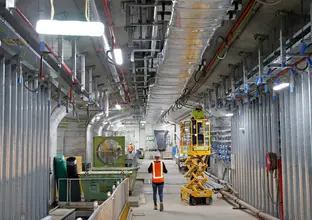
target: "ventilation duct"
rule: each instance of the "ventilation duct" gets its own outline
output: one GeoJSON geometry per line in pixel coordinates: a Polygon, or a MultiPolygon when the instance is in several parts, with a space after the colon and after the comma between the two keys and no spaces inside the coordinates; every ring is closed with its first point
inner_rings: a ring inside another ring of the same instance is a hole
{"type": "Polygon", "coordinates": [[[168,109],[176,100],[180,96],[185,85],[188,79],[201,62],[202,56],[217,28],[221,26],[222,21],[231,6],[232,0],[208,0],[196,1],[192,0],[184,1],[178,0],[173,2],[172,13],[166,35],[166,39],[162,53],[157,56],[161,59],[158,67],[155,84],[149,88],[147,111],[146,119],[151,122],[157,120],[163,111],[168,109]]]}

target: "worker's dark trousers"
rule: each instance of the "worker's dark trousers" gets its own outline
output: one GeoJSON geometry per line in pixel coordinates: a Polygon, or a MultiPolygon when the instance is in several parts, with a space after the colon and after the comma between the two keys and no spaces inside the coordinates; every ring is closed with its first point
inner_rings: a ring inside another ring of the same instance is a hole
{"type": "Polygon", "coordinates": [[[158,191],[160,202],[163,202],[163,193],[164,183],[160,184],[158,184],[152,183],[153,191],[153,197],[154,205],[157,205],[157,189],[158,191]]]}
{"type": "MultiPolygon", "coordinates": [[[[192,133],[193,133],[192,137],[193,145],[196,145],[196,136],[193,134],[196,134],[196,121],[194,121],[196,120],[192,121],[192,133]]],[[[198,136],[198,143],[199,145],[203,144],[204,140],[203,139],[203,134],[197,134],[198,136]]],[[[198,123],[198,125],[197,123],[198,127],[197,129],[199,133],[201,126],[202,128],[202,123],[198,123]]]]}

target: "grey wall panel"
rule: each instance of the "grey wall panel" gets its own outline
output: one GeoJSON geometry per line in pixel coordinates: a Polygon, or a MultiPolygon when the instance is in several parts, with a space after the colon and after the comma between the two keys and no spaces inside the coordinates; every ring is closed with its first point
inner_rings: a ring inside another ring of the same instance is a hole
{"type": "Polygon", "coordinates": [[[49,126],[50,116],[50,95],[47,88],[42,86],[37,93],[30,91],[25,87],[33,88],[33,81],[25,82],[25,86],[18,83],[18,77],[20,69],[15,60],[5,62],[4,58],[0,58],[0,202],[0,212],[1,220],[17,219],[34,220],[40,219],[48,214],[48,184],[49,172],[48,149],[49,126]]]}
{"type": "Polygon", "coordinates": [[[296,77],[295,93],[289,93],[287,90],[280,94],[280,100],[281,136],[281,148],[282,158],[283,180],[283,191],[285,219],[312,219],[311,212],[312,209],[311,204],[312,165],[311,160],[312,154],[311,150],[312,120],[312,112],[311,114],[312,102],[311,77],[307,74],[301,74],[296,77]]]}
{"type": "MultiPolygon", "coordinates": [[[[4,185],[3,180],[4,182],[3,173],[3,169],[2,169],[4,158],[4,126],[5,106],[5,61],[3,57],[0,57],[0,198],[2,198],[5,196],[5,192],[3,188],[4,185]]],[[[2,199],[0,199],[0,213],[3,213],[4,200],[2,199]]]]}
{"type": "Polygon", "coordinates": [[[280,208],[278,179],[271,174],[267,175],[265,168],[265,154],[268,152],[274,152],[280,155],[282,162],[284,219],[291,220],[295,220],[312,219],[311,195],[312,173],[312,149],[311,145],[312,127],[312,87],[311,76],[305,73],[296,75],[295,93],[291,93],[286,89],[278,93],[278,98],[275,102],[270,95],[262,96],[262,106],[259,106],[259,101],[255,100],[241,107],[239,112],[236,113],[232,120],[232,149],[235,156],[235,169],[233,170],[232,181],[234,186],[240,193],[240,197],[247,202],[268,213],[275,216],[280,216],[280,208]]]}
{"type": "Polygon", "coordinates": [[[257,99],[240,107],[241,111],[240,112],[236,112],[232,120],[232,150],[235,156],[235,168],[232,175],[232,181],[234,186],[239,192],[241,198],[250,204],[274,216],[278,216],[278,209],[274,203],[276,198],[275,194],[277,193],[276,185],[276,181],[272,174],[268,175],[265,169],[265,154],[272,151],[278,153],[277,136],[278,138],[277,120],[271,120],[278,115],[277,101],[272,101],[270,95],[262,96],[262,106],[257,99]]]}

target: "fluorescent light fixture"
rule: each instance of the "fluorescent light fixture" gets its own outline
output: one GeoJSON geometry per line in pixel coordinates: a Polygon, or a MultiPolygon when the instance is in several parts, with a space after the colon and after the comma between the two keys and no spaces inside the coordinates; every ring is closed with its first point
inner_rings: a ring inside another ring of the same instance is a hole
{"type": "Polygon", "coordinates": [[[115,49],[113,50],[114,54],[115,61],[117,65],[121,65],[123,64],[123,60],[122,53],[121,49],[115,49]]]}
{"type": "Polygon", "coordinates": [[[276,91],[281,90],[285,88],[289,87],[290,83],[281,83],[276,85],[273,87],[274,88],[272,89],[276,91]]]}
{"type": "Polygon", "coordinates": [[[54,35],[75,36],[93,36],[97,37],[105,35],[104,34],[104,24],[100,22],[75,21],[70,21],[48,20],[39,20],[36,25],[36,29],[37,33],[47,35],[54,35]]]}
{"type": "Polygon", "coordinates": [[[235,114],[231,113],[228,113],[227,112],[226,117],[231,117],[235,114]]]}
{"type": "Polygon", "coordinates": [[[115,109],[121,110],[121,106],[118,104],[114,106],[117,108],[115,109]]]}
{"type": "Polygon", "coordinates": [[[144,124],[146,123],[146,121],[142,121],[139,123],[144,124]]]}

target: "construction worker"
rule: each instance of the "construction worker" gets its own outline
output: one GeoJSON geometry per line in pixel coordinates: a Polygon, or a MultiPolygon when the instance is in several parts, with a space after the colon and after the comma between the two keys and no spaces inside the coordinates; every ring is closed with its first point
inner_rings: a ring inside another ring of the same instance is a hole
{"type": "Polygon", "coordinates": [[[198,127],[196,133],[196,121],[199,120],[205,119],[205,113],[202,109],[202,107],[199,103],[194,110],[192,110],[192,133],[193,133],[192,137],[193,141],[193,145],[196,145],[196,134],[198,133],[198,142],[197,144],[202,144],[203,142],[203,137],[202,133],[199,133],[200,131],[201,126],[202,128],[202,123],[197,123],[198,127]]]}
{"type": "Polygon", "coordinates": [[[205,119],[205,113],[202,109],[202,106],[201,105],[197,105],[195,109],[193,110],[192,111],[192,118],[194,118],[194,120],[198,120],[205,119]]]}
{"type": "Polygon", "coordinates": [[[134,147],[131,141],[128,146],[128,153],[131,154],[132,154],[133,150],[134,152],[134,147]]]}
{"type": "Polygon", "coordinates": [[[148,170],[149,173],[152,173],[152,178],[153,196],[154,206],[154,210],[157,210],[157,191],[158,191],[160,202],[160,210],[161,212],[164,210],[163,199],[164,178],[164,173],[166,173],[168,172],[165,165],[161,160],[160,162],[160,152],[157,151],[154,157],[155,157],[155,161],[152,162],[149,167],[148,170]]]}

